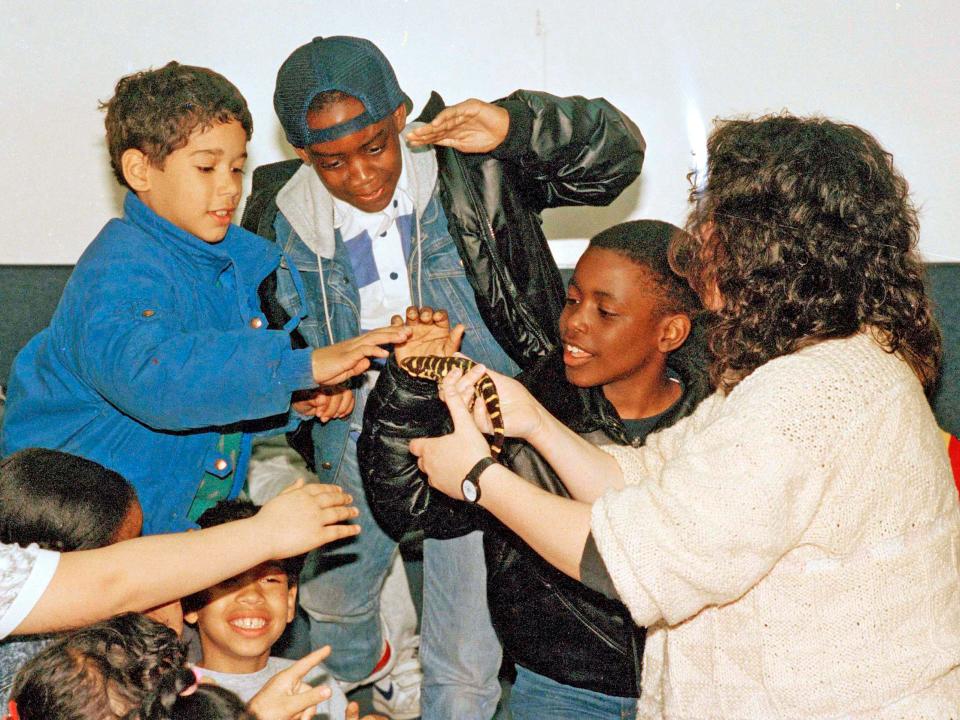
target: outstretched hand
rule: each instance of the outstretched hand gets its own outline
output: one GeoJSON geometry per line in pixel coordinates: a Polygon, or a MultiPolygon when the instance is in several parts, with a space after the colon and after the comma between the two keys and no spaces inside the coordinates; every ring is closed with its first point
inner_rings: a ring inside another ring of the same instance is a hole
{"type": "Polygon", "coordinates": [[[411,331],[403,326],[391,326],[372,330],[363,334],[335,344],[313,350],[311,358],[313,378],[317,385],[332,386],[339,385],[346,380],[367,370],[370,365],[370,357],[386,358],[390,353],[381,345],[402,343],[409,339],[411,331]]]}
{"type": "Polygon", "coordinates": [[[359,511],[351,505],[352,497],[342,491],[339,486],[315,483],[305,484],[303,480],[298,480],[278,495],[267,502],[253,518],[237,522],[256,522],[260,524],[263,540],[272,548],[271,557],[282,558],[298,555],[331,542],[356,535],[360,532],[360,526],[344,523],[359,516],[359,511]]]}
{"type": "Polygon", "coordinates": [[[415,147],[428,144],[448,146],[465,153],[483,153],[491,151],[500,145],[507,136],[510,122],[509,113],[504,108],[476,99],[469,99],[444,109],[428,124],[414,129],[406,135],[406,140],[409,145],[415,147]]]}
{"type": "Polygon", "coordinates": [[[402,326],[411,330],[411,336],[405,343],[395,345],[395,357],[399,361],[409,357],[429,355],[450,356],[459,349],[465,330],[464,326],[459,322],[451,331],[449,324],[449,318],[445,310],[440,309],[436,310],[426,306],[418,308],[410,305],[405,312],[406,318],[396,315],[391,319],[391,326],[397,327],[402,326]]]}

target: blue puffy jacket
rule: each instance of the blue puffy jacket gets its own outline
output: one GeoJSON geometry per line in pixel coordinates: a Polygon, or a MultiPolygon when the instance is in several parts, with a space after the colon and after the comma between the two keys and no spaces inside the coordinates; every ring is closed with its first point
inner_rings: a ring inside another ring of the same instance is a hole
{"type": "Polygon", "coordinates": [[[313,387],[309,350],[292,350],[289,332],[300,319],[293,317],[284,330],[269,330],[258,301],[257,286],[280,264],[281,252],[277,245],[232,225],[221,243],[208,244],[155,214],[132,193],[126,196],[124,218],[110,220],[79,260],[48,328],[39,333],[18,355],[13,366],[0,446],[3,455],[28,447],[55,448],[90,458],[124,475],[136,488],[145,514],[144,532],[178,531],[193,526],[186,515],[205,471],[224,477],[235,469],[231,497],[241,489],[250,452],[251,433],[286,429],[292,391],[313,387]],[[244,432],[236,467],[217,450],[222,433],[244,432]]]}

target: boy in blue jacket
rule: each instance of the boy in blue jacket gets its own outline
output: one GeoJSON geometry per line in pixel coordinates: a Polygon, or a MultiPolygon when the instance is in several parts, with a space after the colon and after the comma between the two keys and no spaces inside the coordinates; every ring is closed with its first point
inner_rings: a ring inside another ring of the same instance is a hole
{"type": "Polygon", "coordinates": [[[253,432],[284,430],[325,405],[319,386],[335,386],[369,367],[369,357],[387,356],[381,345],[405,340],[409,331],[385,327],[322,349],[293,349],[290,333],[300,318],[294,317],[283,328],[271,329],[260,306],[258,288],[278,267],[283,256],[277,246],[230,224],[240,200],[242,172],[253,122],[244,98],[229,81],[209,69],[170,63],[162,68],[133,74],[118,81],[114,97],[105,103],[107,140],[113,171],[127,192],[123,218],[110,220],[80,258],[50,324],[21,351],[14,362],[0,446],[2,456],[28,446],[58,449],[92,459],[128,478],[136,489],[144,512],[145,533],[186,530],[203,511],[221,499],[235,497],[242,488],[253,432]]]}

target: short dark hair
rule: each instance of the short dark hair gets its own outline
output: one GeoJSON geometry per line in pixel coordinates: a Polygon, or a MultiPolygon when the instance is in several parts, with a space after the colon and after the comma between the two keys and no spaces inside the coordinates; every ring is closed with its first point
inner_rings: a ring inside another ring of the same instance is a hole
{"type": "Polygon", "coordinates": [[[110,544],[137,498],[134,487],[120,475],[91,460],[64,452],[42,448],[28,448],[11,454],[0,463],[0,542],[24,545],[35,543],[46,550],[65,551],[99,548],[110,544]]]}
{"type": "MultiPolygon", "coordinates": [[[[252,517],[260,510],[260,506],[245,498],[239,498],[231,500],[221,500],[212,507],[204,511],[197,520],[197,524],[203,529],[234,521],[252,517]]],[[[300,555],[282,559],[277,561],[286,573],[291,583],[296,583],[305,561],[306,555],[300,555]]]]}
{"type": "Polygon", "coordinates": [[[600,232],[590,240],[588,248],[606,249],[618,253],[646,270],[655,284],[658,293],[656,311],[659,317],[671,314],[685,314],[692,317],[701,309],[700,301],[685,279],[674,272],[669,265],[669,244],[676,236],[685,234],[683,230],[669,223],[656,220],[635,220],[617,224],[600,232]]]}
{"type": "Polygon", "coordinates": [[[124,178],[121,159],[124,152],[132,148],[141,150],[155,167],[162,168],[167,155],[187,144],[190,135],[198,128],[208,128],[219,123],[239,121],[249,140],[253,130],[252,118],[245,99],[236,87],[221,75],[207,68],[185,65],[172,61],[159,69],[149,69],[122,77],[116,85],[113,97],[99,105],[106,113],[105,123],[107,144],[113,171],[121,185],[130,187],[124,178]]]}

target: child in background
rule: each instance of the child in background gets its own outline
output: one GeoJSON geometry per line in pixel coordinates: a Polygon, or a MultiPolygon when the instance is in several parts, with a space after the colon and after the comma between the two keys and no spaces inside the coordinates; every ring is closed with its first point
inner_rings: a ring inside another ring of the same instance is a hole
{"type": "MultiPolygon", "coordinates": [[[[142,523],[142,513],[133,487],[120,475],[90,460],[54,450],[31,448],[13,454],[0,463],[0,542],[25,546],[34,543],[45,550],[62,551],[94,549],[139,536],[142,523]]],[[[16,674],[20,667],[57,637],[49,635],[38,635],[0,640],[0,705],[5,706],[16,674]]]]}
{"type": "MultiPolygon", "coordinates": [[[[293,619],[296,611],[297,581],[305,557],[298,557],[264,562],[247,571],[184,599],[185,620],[198,628],[203,655],[198,664],[205,676],[235,693],[245,701],[249,700],[276,674],[294,664],[292,660],[270,656],[271,648],[293,619]]],[[[337,682],[319,665],[304,677],[304,682],[313,685],[324,684],[333,692],[329,700],[317,706],[317,713],[330,720],[340,720],[347,716],[347,701],[337,682]]],[[[224,523],[252,517],[259,508],[248,500],[220,501],[197,520],[201,528],[215,527],[224,523]]]]}
{"type": "Polygon", "coordinates": [[[138,491],[147,534],[189,529],[201,512],[219,499],[236,496],[242,486],[253,432],[280,431],[317,411],[317,385],[336,385],[369,367],[368,357],[388,355],[379,345],[404,340],[404,330],[385,327],[320,350],[292,349],[290,333],[300,318],[294,317],[282,329],[271,329],[259,304],[258,290],[280,266],[282,254],[278,246],[230,224],[240,200],[242,172],[253,123],[244,98],[229,81],[209,69],[175,63],[122,78],[105,106],[107,139],[112,169],[127,190],[123,218],[109,221],[77,263],[50,324],[19,353],[13,365],[0,446],[0,456],[30,446],[55,448],[90,458],[126,477],[138,491]],[[310,392],[292,405],[291,398],[298,391],[310,392]]]}

